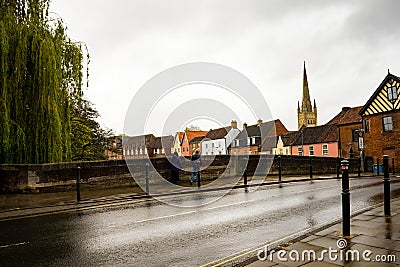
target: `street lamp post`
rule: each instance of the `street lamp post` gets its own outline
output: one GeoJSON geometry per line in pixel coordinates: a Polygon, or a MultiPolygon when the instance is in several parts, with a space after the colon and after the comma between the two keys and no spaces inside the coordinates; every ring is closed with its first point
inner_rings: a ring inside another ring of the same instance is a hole
{"type": "Polygon", "coordinates": [[[364,157],[363,153],[364,145],[364,129],[358,129],[360,130],[355,130],[358,134],[358,148],[360,152],[359,156],[361,159],[361,172],[364,172],[364,157]]]}

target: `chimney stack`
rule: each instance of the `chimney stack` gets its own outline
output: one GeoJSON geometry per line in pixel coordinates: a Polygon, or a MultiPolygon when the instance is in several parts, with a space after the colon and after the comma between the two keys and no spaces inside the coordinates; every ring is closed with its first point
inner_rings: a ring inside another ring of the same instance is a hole
{"type": "Polygon", "coordinates": [[[262,123],[264,121],[262,119],[258,119],[257,123],[259,127],[262,123]]]}
{"type": "Polygon", "coordinates": [[[243,123],[243,129],[246,129],[247,127],[247,123],[245,123],[247,122],[243,123]]]}
{"type": "Polygon", "coordinates": [[[235,129],[237,129],[237,121],[236,120],[232,120],[231,123],[231,127],[235,129]]]}

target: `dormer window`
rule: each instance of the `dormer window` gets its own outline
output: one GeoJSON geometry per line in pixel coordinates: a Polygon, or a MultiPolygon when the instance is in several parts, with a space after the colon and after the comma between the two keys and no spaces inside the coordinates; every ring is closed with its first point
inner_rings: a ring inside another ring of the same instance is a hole
{"type": "Polygon", "coordinates": [[[389,87],[387,92],[388,98],[389,101],[393,101],[397,100],[398,96],[397,91],[397,87],[395,86],[391,86],[393,87],[389,87]]]}

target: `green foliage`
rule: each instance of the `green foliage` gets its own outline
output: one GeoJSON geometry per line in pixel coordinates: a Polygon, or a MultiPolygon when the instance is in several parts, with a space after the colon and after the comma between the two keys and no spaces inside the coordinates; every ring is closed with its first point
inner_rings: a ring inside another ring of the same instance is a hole
{"type": "Polygon", "coordinates": [[[72,161],[106,160],[107,158],[104,152],[107,145],[107,139],[111,136],[112,132],[103,130],[95,119],[99,116],[98,112],[94,109],[89,101],[82,99],[79,105],[75,106],[72,113],[71,128],[71,137],[72,161]]]}
{"type": "Polygon", "coordinates": [[[71,121],[70,116],[75,106],[80,104],[82,96],[82,84],[83,54],[81,44],[74,43],[67,36],[61,19],[52,20],[48,15],[49,0],[0,0],[0,163],[41,163],[67,161],[71,160],[71,121]]]}

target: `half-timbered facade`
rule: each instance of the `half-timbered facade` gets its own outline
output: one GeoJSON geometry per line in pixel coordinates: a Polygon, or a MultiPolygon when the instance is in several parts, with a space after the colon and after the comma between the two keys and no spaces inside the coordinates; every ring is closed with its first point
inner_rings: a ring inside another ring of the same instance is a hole
{"type": "Polygon", "coordinates": [[[378,157],[381,161],[383,155],[389,155],[389,166],[392,170],[392,159],[394,159],[395,164],[394,169],[400,169],[400,84],[400,78],[388,72],[387,75],[361,110],[359,114],[362,116],[362,122],[364,133],[364,143],[363,152],[366,157],[372,157],[375,163],[378,157]]]}

